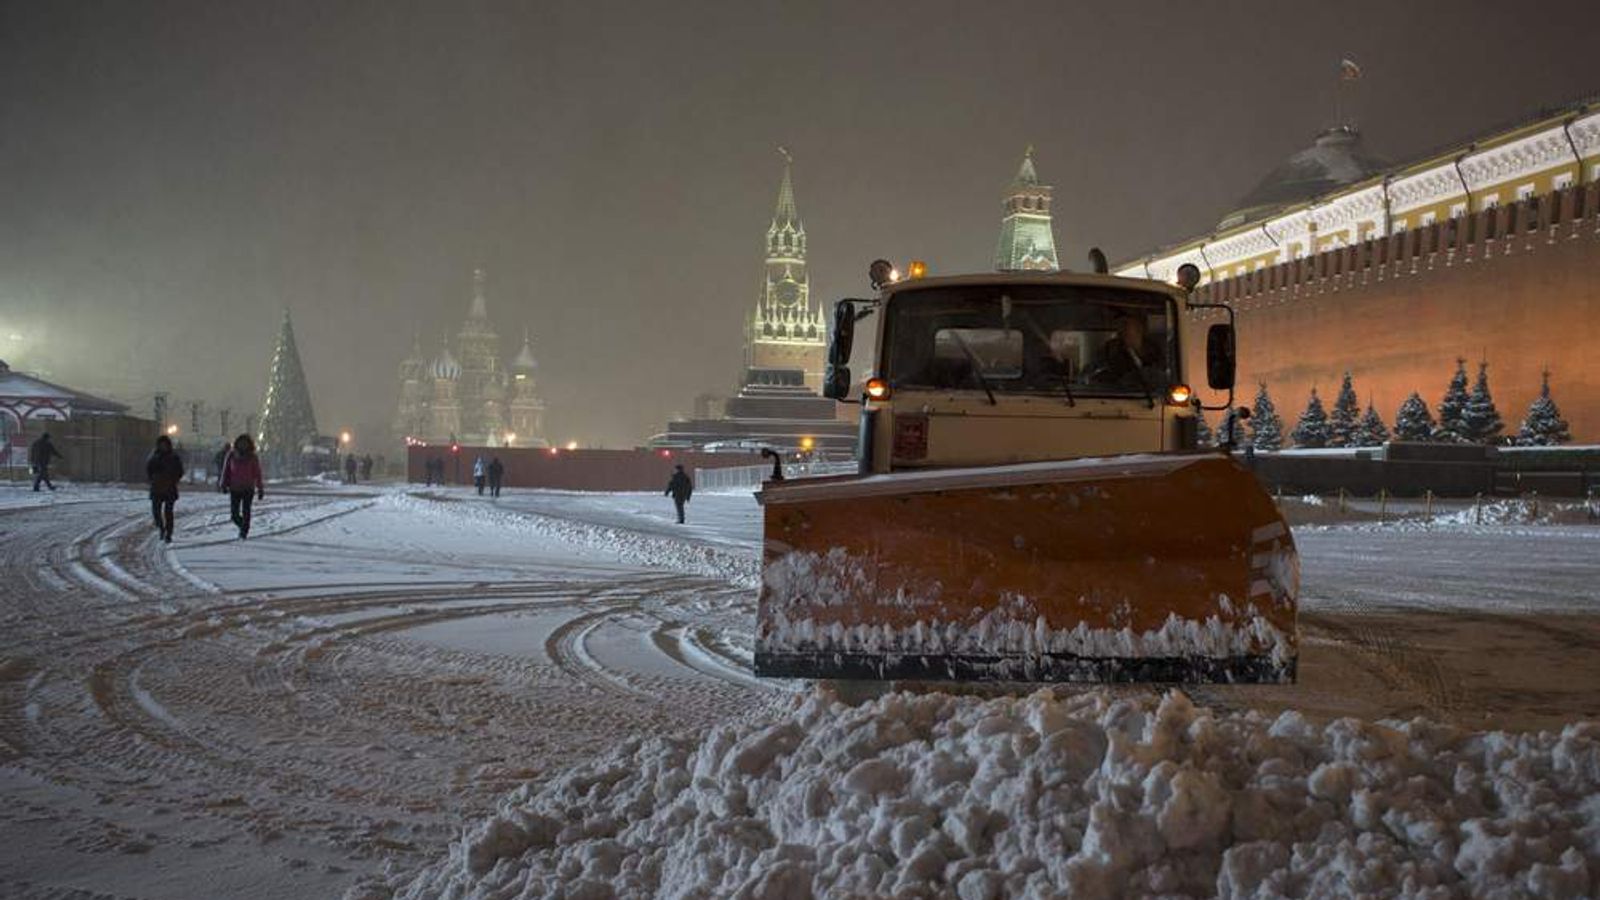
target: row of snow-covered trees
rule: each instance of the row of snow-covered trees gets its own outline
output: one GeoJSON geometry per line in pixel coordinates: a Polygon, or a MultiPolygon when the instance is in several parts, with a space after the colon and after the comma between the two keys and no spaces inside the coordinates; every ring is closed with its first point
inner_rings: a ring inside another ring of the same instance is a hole
{"type": "MultiPolygon", "coordinates": [[[[1570,429],[1550,396],[1548,371],[1544,372],[1540,396],[1533,401],[1515,436],[1504,436],[1504,423],[1494,404],[1488,382],[1487,363],[1480,363],[1475,383],[1469,391],[1465,359],[1460,359],[1439,406],[1437,419],[1418,392],[1414,392],[1399,406],[1392,434],[1371,401],[1362,411],[1349,372],[1345,373],[1331,413],[1325,407],[1314,386],[1304,412],[1288,436],[1294,447],[1307,448],[1375,447],[1391,440],[1455,443],[1508,443],[1524,446],[1550,446],[1571,441],[1570,429]]],[[[1258,450],[1277,450],[1285,447],[1283,425],[1265,383],[1260,384],[1254,402],[1248,437],[1240,435],[1239,445],[1248,443],[1258,450]]]]}

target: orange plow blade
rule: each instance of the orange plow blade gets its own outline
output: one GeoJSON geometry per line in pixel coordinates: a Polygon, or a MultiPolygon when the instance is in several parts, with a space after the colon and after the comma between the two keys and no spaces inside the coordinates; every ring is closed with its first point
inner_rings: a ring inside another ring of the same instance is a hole
{"type": "Polygon", "coordinates": [[[806,678],[1269,683],[1293,682],[1297,656],[1298,559],[1289,529],[1273,502],[1250,473],[1221,455],[1148,455],[769,483],[758,496],[764,507],[764,554],[755,657],[757,675],[806,678]]]}

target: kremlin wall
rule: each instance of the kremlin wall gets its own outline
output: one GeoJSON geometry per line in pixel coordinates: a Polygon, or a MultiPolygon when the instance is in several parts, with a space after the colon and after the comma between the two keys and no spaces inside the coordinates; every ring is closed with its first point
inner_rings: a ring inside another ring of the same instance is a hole
{"type": "MultiPolygon", "coordinates": [[[[1363,404],[1370,398],[1390,425],[1400,403],[1415,390],[1435,408],[1459,359],[1488,362],[1492,393],[1510,435],[1539,391],[1542,370],[1550,369],[1552,390],[1577,442],[1600,442],[1600,191],[1600,107],[1580,105],[1472,140],[1413,164],[1389,168],[1364,151],[1353,127],[1334,128],[1267,177],[1212,233],[1113,267],[1115,274],[1172,281],[1179,265],[1193,262],[1203,274],[1197,300],[1232,305],[1239,325],[1239,403],[1250,403],[1257,382],[1265,382],[1289,428],[1299,415],[1314,385],[1329,402],[1347,369],[1363,404]]],[[[1203,385],[1199,367],[1188,376],[1203,385]]]]}

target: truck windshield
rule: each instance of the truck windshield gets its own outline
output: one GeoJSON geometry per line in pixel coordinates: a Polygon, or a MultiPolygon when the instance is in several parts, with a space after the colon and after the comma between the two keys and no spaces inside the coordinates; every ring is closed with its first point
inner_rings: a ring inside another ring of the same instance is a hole
{"type": "Polygon", "coordinates": [[[896,389],[989,390],[995,393],[1091,396],[1144,396],[1161,393],[1179,379],[1173,369],[1176,355],[1172,300],[1165,294],[1137,289],[1040,284],[955,286],[902,291],[889,302],[884,372],[896,389]]]}

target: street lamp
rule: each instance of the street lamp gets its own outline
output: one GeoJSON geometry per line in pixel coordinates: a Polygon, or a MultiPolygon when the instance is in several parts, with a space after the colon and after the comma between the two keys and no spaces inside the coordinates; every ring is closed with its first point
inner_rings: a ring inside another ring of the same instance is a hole
{"type": "Polygon", "coordinates": [[[167,427],[166,432],[167,436],[176,436],[179,432],[179,426],[176,424],[172,424],[167,427]]]}
{"type": "Polygon", "coordinates": [[[508,447],[512,446],[516,436],[514,432],[507,432],[504,437],[504,444],[508,447]]]}
{"type": "Polygon", "coordinates": [[[339,438],[341,445],[347,445],[351,443],[352,440],[352,436],[348,429],[340,432],[339,438]]]}
{"type": "Polygon", "coordinates": [[[565,449],[569,451],[576,451],[579,447],[578,442],[574,440],[568,442],[565,449]]]}

